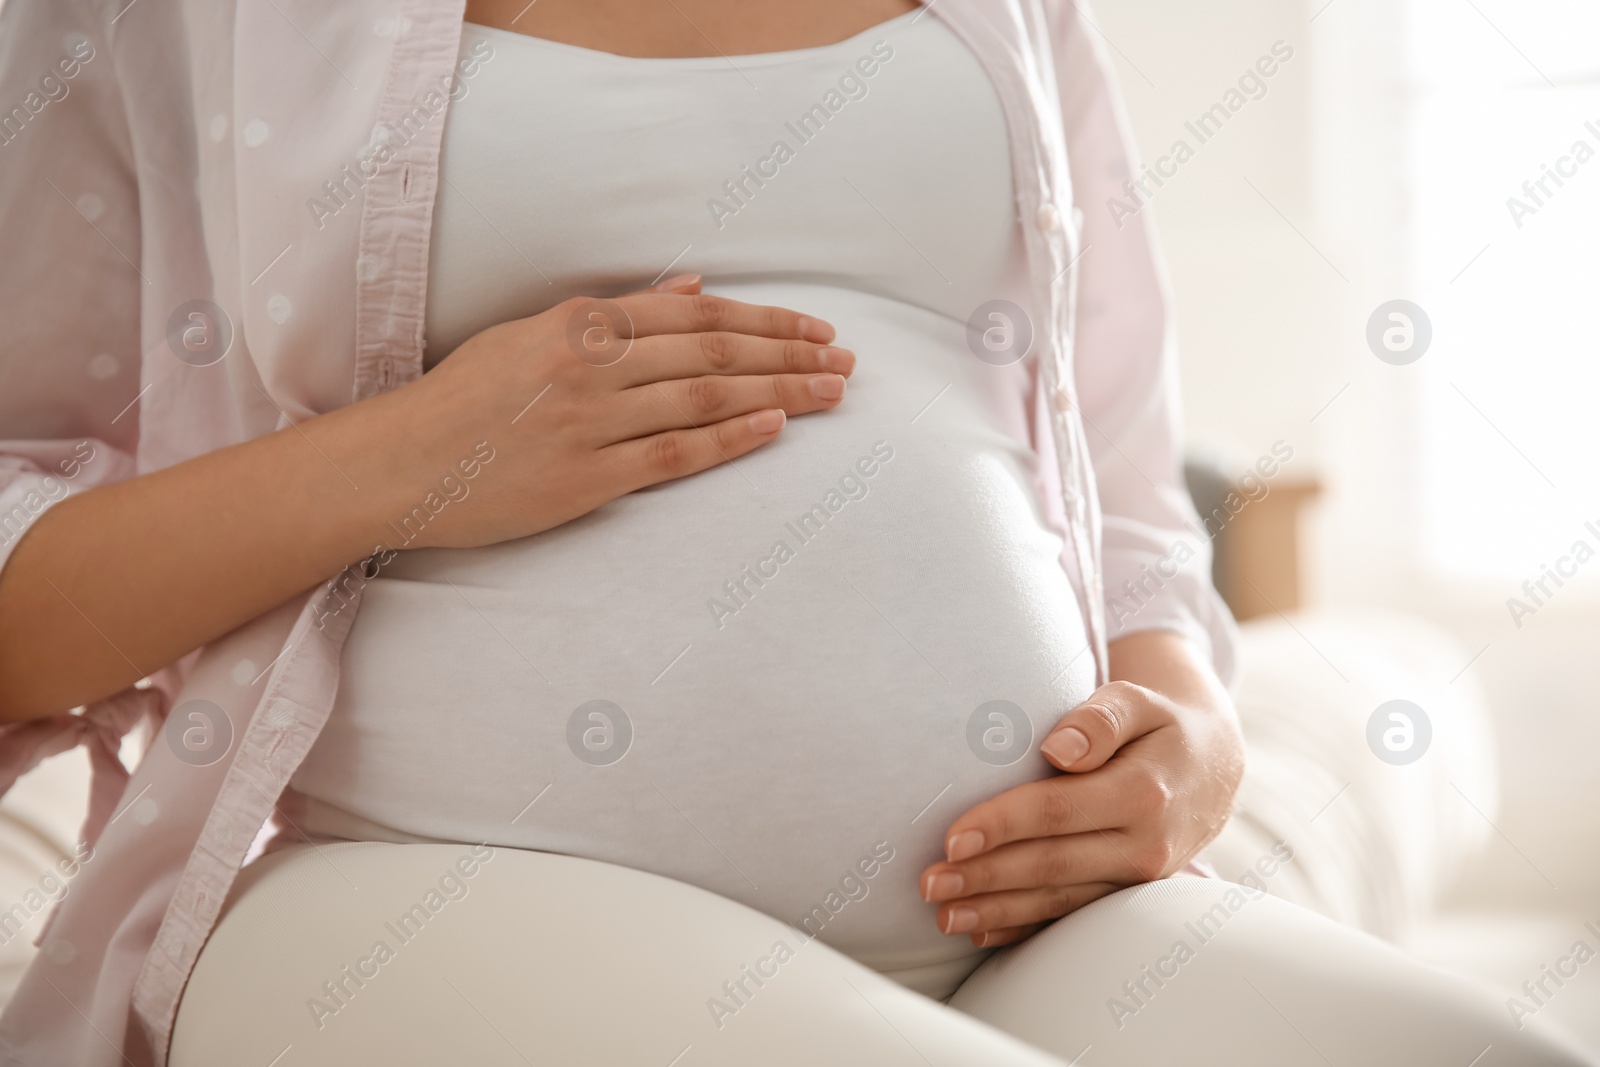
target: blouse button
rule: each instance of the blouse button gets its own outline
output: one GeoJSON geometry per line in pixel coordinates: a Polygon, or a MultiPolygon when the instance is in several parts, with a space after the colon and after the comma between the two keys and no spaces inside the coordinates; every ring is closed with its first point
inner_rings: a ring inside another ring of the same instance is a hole
{"type": "Polygon", "coordinates": [[[1038,209],[1036,216],[1036,225],[1042,231],[1048,233],[1057,232],[1061,226],[1060,213],[1053,204],[1046,203],[1038,209]]]}

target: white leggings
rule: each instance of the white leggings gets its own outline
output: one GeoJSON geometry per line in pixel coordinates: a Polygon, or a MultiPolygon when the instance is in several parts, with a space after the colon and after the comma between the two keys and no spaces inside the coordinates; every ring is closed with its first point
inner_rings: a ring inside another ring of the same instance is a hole
{"type": "Polygon", "coordinates": [[[340,844],[286,849],[248,867],[192,975],[177,1018],[168,1067],[491,1064],[586,1064],[655,1067],[920,1064],[1022,1066],[1170,1064],[1535,1067],[1587,1063],[1561,1036],[1529,1025],[1519,1032],[1493,996],[1417,962],[1385,943],[1280,900],[1207,879],[1183,877],[1125,890],[1090,905],[986,961],[945,1004],[915,993],[777,920],[698,888],[630,869],[553,854],[453,845],[340,844]]]}

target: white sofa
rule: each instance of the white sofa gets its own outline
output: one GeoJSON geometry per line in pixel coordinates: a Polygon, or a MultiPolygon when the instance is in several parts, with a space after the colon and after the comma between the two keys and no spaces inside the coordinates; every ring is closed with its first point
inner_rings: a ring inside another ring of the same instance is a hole
{"type": "MultiPolygon", "coordinates": [[[[1494,732],[1479,686],[1470,670],[1462,672],[1471,655],[1442,630],[1411,616],[1363,611],[1320,611],[1254,621],[1242,627],[1244,666],[1236,697],[1247,741],[1249,763],[1237,813],[1210,852],[1222,875],[1235,878],[1278,839],[1291,843],[1297,858],[1270,882],[1272,892],[1403,945],[1436,965],[1474,976],[1508,998],[1532,978],[1581,938],[1600,951],[1600,939],[1583,930],[1587,920],[1600,929],[1600,907],[1590,913],[1528,910],[1521,901],[1474,894],[1474,911],[1453,908],[1460,880],[1496,834],[1498,798],[1494,732]],[[1380,703],[1396,698],[1414,701],[1429,715],[1434,733],[1430,750],[1413,764],[1396,767],[1377,758],[1367,743],[1366,722],[1380,703]]],[[[1539,1010],[1581,1039],[1600,1059],[1600,960],[1579,969],[1539,1010]]]]}

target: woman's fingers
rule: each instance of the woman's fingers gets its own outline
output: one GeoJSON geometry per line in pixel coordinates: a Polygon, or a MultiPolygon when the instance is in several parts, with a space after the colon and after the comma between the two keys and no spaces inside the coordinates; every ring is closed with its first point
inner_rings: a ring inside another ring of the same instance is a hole
{"type": "Polygon", "coordinates": [[[936,863],[924,870],[918,887],[924,900],[936,903],[987,893],[1099,882],[1133,885],[1144,880],[1120,838],[1126,837],[1121,831],[1091,832],[1040,838],[1011,843],[966,861],[936,863]]]}
{"type": "Polygon", "coordinates": [[[647,386],[654,383],[711,374],[741,375],[824,372],[849,376],[855,368],[856,356],[847,349],[796,339],[775,339],[721,331],[695,334],[663,335],[634,339],[627,358],[616,363],[617,380],[625,387],[647,386]]]}
{"type": "Polygon", "coordinates": [[[982,948],[999,947],[1021,941],[1041,929],[1048,924],[1040,922],[1018,927],[1013,927],[972,934],[971,939],[975,947],[982,948]]]}
{"type": "Polygon", "coordinates": [[[602,429],[622,440],[670,430],[697,427],[769,408],[781,409],[791,416],[827,409],[837,405],[845,393],[845,378],[836,374],[775,374],[755,376],[728,376],[712,375],[653,383],[623,392],[617,407],[602,429]]]}
{"type": "Polygon", "coordinates": [[[769,408],[750,414],[743,414],[698,428],[673,430],[619,442],[599,450],[600,459],[614,471],[623,493],[700,472],[743,455],[775,438],[785,425],[786,416],[782,409],[769,408]]]}
{"type": "Polygon", "coordinates": [[[682,295],[692,295],[701,292],[702,277],[694,273],[683,273],[653,284],[642,289],[631,291],[616,299],[620,300],[645,294],[664,293],[682,295]]]}
{"type": "Polygon", "coordinates": [[[947,861],[959,862],[1019,840],[1106,830],[1127,826],[1146,810],[1146,780],[1131,767],[1112,766],[1090,776],[1058,776],[1023,784],[972,807],[953,822],[946,836],[947,861]]]}
{"type": "Polygon", "coordinates": [[[654,284],[640,292],[649,293],[675,293],[681,295],[697,294],[701,291],[702,279],[700,275],[692,273],[683,273],[654,284]]]}
{"type": "Polygon", "coordinates": [[[683,287],[670,293],[656,288],[610,301],[575,299],[566,310],[568,345],[582,344],[581,360],[607,371],[607,379],[621,389],[708,374],[760,374],[826,372],[849,376],[856,362],[853,352],[830,344],[835,332],[830,325],[786,308],[760,306],[699,294],[699,276],[688,275],[659,284],[661,289],[674,284],[683,287]],[[594,359],[586,358],[588,351],[599,355],[594,359]]]}
{"type": "MultiPolygon", "coordinates": [[[[835,338],[835,329],[824,321],[787,308],[751,304],[736,300],[696,292],[690,294],[647,292],[621,297],[614,301],[623,314],[611,326],[619,336],[638,338],[666,334],[727,332],[772,338],[805,340],[817,344],[827,344],[835,338]]],[[[576,301],[573,311],[582,313],[591,301],[576,301]]]]}
{"type": "Polygon", "coordinates": [[[1170,705],[1143,687],[1119,680],[1102,686],[1060,720],[1041,745],[1041,752],[1068,774],[1022,785],[969,809],[952,824],[946,836],[947,859],[955,863],[1017,840],[1123,827],[1143,818],[1159,815],[1171,798],[1169,785],[1158,775],[1140,774],[1133,760],[1107,764],[1114,755],[1176,723],[1170,705]]]}
{"type": "Polygon", "coordinates": [[[1174,721],[1168,705],[1140,686],[1124,681],[1114,681],[1098,688],[1082,703],[1064,715],[1041,744],[1041,752],[1060,769],[1076,773],[1089,771],[1101,766],[1121,747],[1138,738],[1174,721]]]}
{"type": "Polygon", "coordinates": [[[981,935],[1051,921],[1121,888],[1117,884],[1101,882],[1055,887],[999,892],[954,901],[940,906],[936,919],[940,931],[948,935],[972,935],[974,945],[982,947],[986,944],[981,935]]]}

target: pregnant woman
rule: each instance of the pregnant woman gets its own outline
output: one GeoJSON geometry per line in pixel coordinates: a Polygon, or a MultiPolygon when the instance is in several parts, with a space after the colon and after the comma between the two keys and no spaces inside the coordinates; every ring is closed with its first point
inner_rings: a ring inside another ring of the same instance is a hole
{"type": "Polygon", "coordinates": [[[1096,207],[1133,169],[1090,23],[1071,3],[652,0],[179,4],[9,3],[0,22],[0,100],[39,98],[0,153],[5,268],[0,699],[7,776],[80,741],[98,770],[84,859],[0,1028],[0,1062],[108,1064],[564,1063],[761,1064],[1364,1063],[1581,1063],[1549,1039],[1515,1029],[1493,1001],[1371,939],[1213,874],[1197,857],[1226,821],[1243,766],[1230,702],[1231,631],[1189,534],[1159,272],[1142,219],[1113,223],[1096,207]],[[143,722],[152,737],[131,779],[113,758],[120,737],[143,722]]]}

